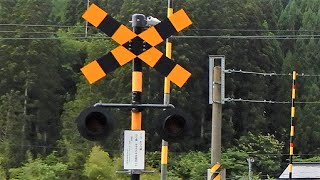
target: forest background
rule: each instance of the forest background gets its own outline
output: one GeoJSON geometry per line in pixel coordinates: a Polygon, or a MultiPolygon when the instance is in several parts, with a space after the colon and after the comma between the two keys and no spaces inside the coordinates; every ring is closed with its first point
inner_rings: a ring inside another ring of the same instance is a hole
{"type": "MultiPolygon", "coordinates": [[[[297,103],[296,108],[295,161],[320,161],[320,155],[320,89],[320,43],[319,39],[320,23],[320,0],[187,0],[174,2],[174,11],[184,7],[194,24],[173,38],[173,60],[186,67],[193,75],[182,89],[172,85],[171,103],[193,115],[194,121],[193,136],[181,144],[169,144],[169,179],[205,179],[206,169],[210,167],[211,107],[208,103],[208,55],[226,55],[226,69],[277,74],[267,75],[236,73],[226,73],[226,97],[237,99],[272,100],[277,103],[256,103],[240,101],[230,101],[223,105],[222,152],[222,164],[227,170],[227,178],[234,179],[247,176],[247,157],[254,157],[253,170],[256,178],[276,178],[288,164],[288,150],[290,126],[290,103],[280,103],[291,101],[291,74],[293,70],[298,71],[297,86],[297,101],[305,103],[297,103]],[[178,36],[192,36],[185,38],[178,36]]],[[[83,109],[99,101],[110,103],[131,103],[131,67],[129,63],[93,85],[89,85],[80,72],[80,68],[91,60],[97,58],[116,47],[116,43],[96,29],[90,26],[85,38],[85,22],[81,17],[87,6],[86,0],[0,0],[0,175],[4,179],[127,179],[127,175],[119,175],[114,172],[121,169],[122,131],[130,127],[130,113],[122,110],[111,110],[117,120],[117,129],[107,141],[99,143],[89,142],[80,136],[74,123],[75,119],[83,109]]],[[[133,13],[141,13],[162,19],[166,18],[167,0],[90,0],[110,13],[114,18],[130,27],[129,21],[133,13]]],[[[148,168],[156,173],[143,175],[143,179],[159,179],[161,138],[155,133],[154,121],[160,112],[149,110],[143,112],[143,128],[146,132],[146,163],[148,168]]],[[[143,102],[150,103],[163,103],[163,77],[154,70],[144,65],[143,102]]],[[[164,52],[164,43],[158,47],[164,52]]]]}

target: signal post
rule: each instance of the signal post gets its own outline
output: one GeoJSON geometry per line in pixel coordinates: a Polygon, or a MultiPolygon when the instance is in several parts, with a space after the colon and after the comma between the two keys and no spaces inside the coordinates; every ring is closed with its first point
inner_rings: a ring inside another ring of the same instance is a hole
{"type": "MultiPolygon", "coordinates": [[[[142,90],[143,85],[142,62],[139,58],[134,58],[132,62],[132,104],[141,104],[141,100],[142,90]]],[[[133,32],[137,34],[140,34],[143,30],[146,25],[145,16],[141,14],[134,14],[132,17],[132,22],[133,32]]],[[[142,114],[141,109],[137,108],[132,108],[131,117],[131,130],[141,130],[142,122],[142,114]]],[[[130,48],[131,46],[131,51],[135,54],[141,54],[143,51],[143,40],[139,38],[135,39],[133,39],[129,45],[130,48]]],[[[131,174],[131,180],[139,180],[140,178],[140,171],[132,171],[131,174]]]]}
{"type": "Polygon", "coordinates": [[[82,17],[87,21],[109,36],[120,45],[103,56],[94,60],[80,69],[90,84],[94,83],[116,69],[132,61],[132,100],[130,104],[121,104],[97,103],[81,112],[76,121],[79,132],[85,138],[92,141],[96,141],[105,140],[114,128],[114,121],[112,115],[106,110],[109,108],[131,108],[131,131],[125,131],[124,146],[124,154],[132,156],[132,151],[136,151],[135,158],[124,157],[124,167],[131,175],[131,180],[139,180],[141,172],[144,170],[144,161],[139,161],[136,154],[141,153],[144,157],[144,146],[145,132],[141,131],[142,119],[142,109],[147,108],[158,108],[163,110],[155,124],[157,132],[163,140],[170,142],[178,142],[182,140],[184,136],[189,135],[191,126],[191,117],[180,110],[175,108],[172,104],[167,103],[161,104],[142,104],[141,100],[142,92],[142,80],[143,76],[142,69],[142,61],[166,77],[167,81],[171,81],[181,88],[192,74],[154,47],[172,35],[182,30],[192,24],[184,10],[180,10],[170,16],[161,22],[149,22],[150,27],[146,29],[149,21],[155,18],[150,17],[146,18],[143,14],[134,14],[132,17],[132,31],[111,17],[110,15],[95,4],[91,4],[82,17]],[[134,149],[138,141],[141,146],[140,150],[134,149]],[[127,137],[134,137],[136,142],[129,141],[127,137]],[[133,165],[128,163],[134,161],[133,165]]]}

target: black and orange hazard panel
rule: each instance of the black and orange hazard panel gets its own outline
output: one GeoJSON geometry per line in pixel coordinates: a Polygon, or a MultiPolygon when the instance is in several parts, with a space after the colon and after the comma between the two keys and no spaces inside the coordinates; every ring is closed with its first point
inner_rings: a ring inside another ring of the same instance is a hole
{"type": "Polygon", "coordinates": [[[180,10],[164,20],[160,23],[147,29],[140,33],[136,34],[125,26],[114,19],[106,12],[94,4],[92,4],[83,15],[83,18],[109,36],[119,44],[119,46],[105,55],[91,62],[82,68],[81,71],[89,82],[91,84],[101,79],[117,68],[122,66],[129,62],[134,58],[138,58],[163,75],[178,86],[182,87],[191,75],[191,73],[178,64],[172,61],[160,51],[154,47],[162,42],[167,38],[180,31],[192,24],[190,19],[184,10],[180,10]],[[129,50],[132,42],[139,39],[143,40],[145,50],[141,52],[132,52],[129,50]]]}
{"type": "Polygon", "coordinates": [[[219,172],[221,167],[222,166],[218,163],[214,164],[210,170],[210,177],[207,179],[214,180],[221,180],[221,173],[219,172]]]}

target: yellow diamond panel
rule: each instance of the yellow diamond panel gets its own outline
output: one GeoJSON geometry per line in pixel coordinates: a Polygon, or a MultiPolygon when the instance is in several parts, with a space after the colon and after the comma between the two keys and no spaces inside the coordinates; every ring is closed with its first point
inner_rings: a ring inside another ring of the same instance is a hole
{"type": "Polygon", "coordinates": [[[118,47],[112,50],[111,52],[115,58],[121,66],[129,62],[137,56],[131,52],[127,49],[122,46],[118,46],[118,47]]]}
{"type": "Polygon", "coordinates": [[[178,11],[171,16],[170,15],[169,19],[177,31],[178,32],[192,24],[192,22],[186,13],[183,9],[182,9],[178,11]]]}
{"type": "Polygon", "coordinates": [[[158,32],[155,28],[155,26],[154,28],[153,26],[149,28],[138,35],[139,37],[148,43],[152,46],[156,46],[157,45],[163,41],[162,37],[160,36],[158,32]]]}
{"type": "Polygon", "coordinates": [[[99,25],[108,14],[108,13],[103,10],[96,5],[94,4],[92,4],[86,11],[82,16],[85,20],[92,24],[93,26],[98,27],[99,25]]]}
{"type": "Polygon", "coordinates": [[[151,47],[150,49],[144,52],[138,56],[139,58],[151,67],[154,67],[155,65],[161,57],[163,54],[163,53],[154,47],[151,47]]]}
{"type": "Polygon", "coordinates": [[[105,72],[102,69],[96,60],[88,64],[82,68],[81,69],[82,72],[86,78],[89,82],[91,84],[102,78],[106,76],[105,72]]]}
{"type": "Polygon", "coordinates": [[[124,25],[120,25],[120,26],[117,30],[112,36],[111,38],[121,45],[122,45],[132,39],[137,36],[137,35],[125,26],[124,25]]]}
{"type": "Polygon", "coordinates": [[[178,64],[177,64],[169,74],[167,77],[170,81],[174,82],[175,84],[181,88],[184,84],[189,78],[191,75],[191,73],[186,70],[178,64]]]}

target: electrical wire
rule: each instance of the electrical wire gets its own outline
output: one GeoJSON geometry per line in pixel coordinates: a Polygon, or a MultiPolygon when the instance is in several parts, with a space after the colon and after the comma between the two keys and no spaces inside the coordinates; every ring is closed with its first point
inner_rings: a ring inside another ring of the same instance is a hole
{"type": "MultiPolygon", "coordinates": [[[[282,101],[266,100],[258,100],[248,99],[236,98],[232,98],[228,97],[224,99],[226,103],[227,102],[242,102],[257,103],[261,103],[278,104],[290,104],[293,102],[289,101],[282,101]]],[[[320,104],[320,101],[297,101],[294,103],[299,104],[320,104]]]]}
{"type": "Polygon", "coordinates": [[[267,76],[291,76],[291,73],[285,74],[281,74],[273,72],[269,73],[265,72],[258,72],[250,71],[246,71],[239,69],[241,70],[230,69],[226,69],[224,72],[229,74],[234,73],[250,74],[260,75],[267,76]]]}
{"type": "Polygon", "coordinates": [[[270,30],[262,29],[222,29],[224,28],[220,29],[218,28],[214,29],[210,29],[210,28],[207,29],[203,28],[205,29],[198,28],[200,29],[194,28],[190,28],[185,30],[186,31],[221,31],[238,32],[305,32],[320,33],[320,31],[310,30],[292,30],[276,29],[268,29],[270,30]]]}
{"type": "Polygon", "coordinates": [[[19,26],[26,27],[58,27],[65,28],[69,28],[73,27],[74,28],[78,27],[82,27],[84,28],[85,26],[65,25],[58,25],[42,24],[0,24],[0,26],[16,26],[21,27],[19,26]]]}
{"type": "Polygon", "coordinates": [[[181,35],[179,36],[172,36],[172,38],[177,39],[217,39],[262,39],[260,40],[271,39],[283,40],[294,39],[308,39],[312,38],[316,39],[320,39],[320,35],[287,35],[265,36],[255,35],[251,36],[245,35],[238,35],[240,36],[234,35],[211,35],[213,36],[207,35],[209,36],[203,35],[189,35],[191,36],[185,35],[181,35]]]}
{"type": "MultiPolygon", "coordinates": [[[[249,39],[253,40],[255,39],[266,40],[270,39],[283,40],[287,40],[291,39],[292,40],[305,39],[305,40],[309,39],[313,37],[315,39],[320,39],[320,35],[316,37],[312,36],[306,37],[285,37],[265,36],[185,36],[181,35],[179,36],[173,36],[170,38],[177,39],[209,39],[213,38],[220,39],[249,39]]],[[[0,40],[24,40],[28,39],[35,40],[44,40],[49,39],[47,40],[53,39],[57,39],[55,40],[62,39],[110,39],[110,37],[104,37],[98,36],[100,37],[91,36],[87,36],[89,37],[0,37],[0,40]]]]}
{"type": "Polygon", "coordinates": [[[0,40],[52,40],[69,39],[112,39],[109,37],[103,37],[99,36],[95,37],[91,36],[92,37],[35,37],[37,38],[33,37],[16,37],[10,38],[12,37],[6,38],[7,37],[1,38],[0,36],[0,40]]]}
{"type": "MultiPolygon", "coordinates": [[[[230,69],[226,69],[224,72],[229,74],[234,73],[251,74],[267,76],[292,76],[292,74],[290,73],[282,73],[270,72],[272,73],[268,72],[258,72],[250,71],[246,71],[239,69],[241,70],[230,69]]],[[[297,73],[297,76],[306,77],[320,77],[320,74],[309,74],[301,73],[297,73]]]]}
{"type": "MultiPolygon", "coordinates": [[[[42,31],[29,32],[31,31],[27,32],[13,31],[0,31],[0,33],[13,33],[28,34],[58,34],[58,32],[50,31],[46,31],[40,32],[42,31]]],[[[66,34],[76,34],[83,35],[86,33],[73,33],[69,32],[66,34]]],[[[89,34],[92,35],[94,34],[89,34]]]]}
{"type": "MultiPolygon", "coordinates": [[[[268,29],[270,30],[262,29],[243,29],[225,28],[190,28],[185,30],[186,31],[222,31],[241,32],[309,32],[320,33],[320,31],[312,30],[297,30],[279,29],[268,29]]],[[[13,24],[0,24],[0,26],[12,26],[35,27],[52,27],[71,28],[77,28],[81,27],[84,28],[87,26],[83,25],[64,25],[46,24],[21,24],[15,23],[13,24]]]]}

